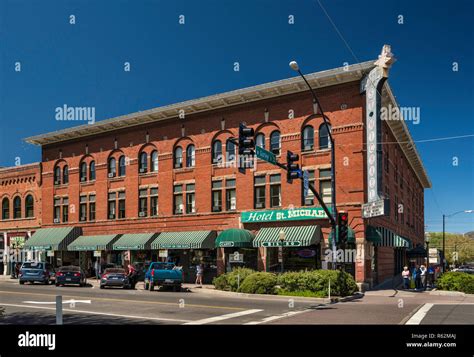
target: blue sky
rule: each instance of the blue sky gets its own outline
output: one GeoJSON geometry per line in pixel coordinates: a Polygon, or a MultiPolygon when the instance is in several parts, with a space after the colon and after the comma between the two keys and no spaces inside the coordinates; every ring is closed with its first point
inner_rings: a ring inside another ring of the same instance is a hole
{"type": "MultiPolygon", "coordinates": [[[[473,4],[470,0],[445,2],[415,1],[301,1],[254,0],[250,1],[200,1],[116,0],[102,1],[82,0],[54,1],[0,0],[0,166],[13,166],[18,156],[23,164],[41,160],[39,148],[23,142],[22,138],[71,126],[78,122],[55,121],[55,108],[64,104],[72,106],[94,106],[99,120],[150,108],[293,76],[287,64],[292,59],[298,60],[304,72],[313,72],[376,58],[383,44],[390,44],[398,60],[392,68],[389,81],[400,105],[421,108],[420,124],[407,123],[415,141],[474,134],[473,116],[473,4]],[[342,40],[322,9],[321,3],[347,43],[342,40]],[[131,62],[131,72],[123,71],[124,62],[131,62]],[[233,71],[233,62],[240,62],[240,72],[233,71]],[[178,24],[179,15],[185,15],[185,25],[178,24]],[[15,72],[15,62],[21,62],[21,72],[15,72]],[[288,24],[289,15],[294,15],[295,24],[288,24]],[[76,24],[70,25],[70,15],[74,15],[76,24]],[[458,62],[458,71],[453,71],[453,62],[458,62]],[[403,24],[399,24],[399,15],[403,15],[403,24]]],[[[474,141],[472,137],[422,142],[416,144],[434,186],[425,193],[426,223],[429,231],[440,231],[441,215],[474,208],[474,141]]],[[[474,230],[474,214],[461,214],[448,220],[447,231],[463,232],[474,230]]]]}

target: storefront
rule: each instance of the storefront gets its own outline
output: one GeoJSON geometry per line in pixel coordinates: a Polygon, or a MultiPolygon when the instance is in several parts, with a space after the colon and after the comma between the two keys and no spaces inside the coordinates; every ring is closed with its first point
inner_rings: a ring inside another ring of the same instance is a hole
{"type": "Polygon", "coordinates": [[[183,232],[164,232],[158,235],[155,240],[151,243],[151,249],[159,251],[162,259],[171,262],[182,267],[184,275],[185,282],[190,283],[195,281],[196,277],[196,269],[197,265],[202,264],[204,269],[203,283],[212,283],[212,279],[217,275],[217,259],[215,247],[216,231],[185,231],[183,232]]]}
{"type": "Polygon", "coordinates": [[[151,252],[151,243],[160,233],[139,233],[137,234],[124,234],[120,237],[112,244],[113,250],[107,257],[107,263],[127,268],[128,264],[131,263],[137,265],[144,265],[152,261],[156,261],[157,258],[156,253],[151,252]]]}
{"type": "Polygon", "coordinates": [[[258,269],[258,249],[252,246],[252,242],[254,238],[254,234],[248,230],[242,229],[237,229],[233,228],[224,231],[220,233],[215,242],[215,246],[219,251],[222,263],[223,269],[222,273],[232,271],[233,268],[238,267],[244,267],[256,270],[258,269]]]}

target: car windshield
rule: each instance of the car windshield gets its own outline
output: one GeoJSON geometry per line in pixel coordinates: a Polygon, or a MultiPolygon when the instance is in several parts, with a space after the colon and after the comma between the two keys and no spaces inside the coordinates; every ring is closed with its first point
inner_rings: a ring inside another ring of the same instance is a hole
{"type": "Polygon", "coordinates": [[[36,262],[25,262],[22,267],[24,269],[43,269],[44,267],[44,263],[36,262]]]}
{"type": "Polygon", "coordinates": [[[106,269],[104,273],[107,274],[113,273],[114,274],[125,274],[125,270],[124,269],[116,268],[110,268],[106,269]]]}
{"type": "Polygon", "coordinates": [[[168,263],[154,263],[151,267],[151,269],[164,270],[173,270],[174,266],[174,264],[168,263]]]}
{"type": "Polygon", "coordinates": [[[60,272],[80,272],[80,267],[74,266],[64,266],[59,269],[60,272]]]}

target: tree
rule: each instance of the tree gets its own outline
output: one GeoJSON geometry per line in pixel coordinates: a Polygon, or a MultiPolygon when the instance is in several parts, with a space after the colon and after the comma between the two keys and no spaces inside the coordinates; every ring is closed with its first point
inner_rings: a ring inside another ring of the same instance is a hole
{"type": "MultiPolygon", "coordinates": [[[[466,235],[449,233],[445,233],[445,237],[446,259],[449,264],[453,264],[460,265],[472,262],[474,262],[474,239],[470,236],[466,235]]],[[[443,246],[442,241],[442,232],[429,232],[430,239],[429,248],[436,248],[442,250],[443,246]]]]}

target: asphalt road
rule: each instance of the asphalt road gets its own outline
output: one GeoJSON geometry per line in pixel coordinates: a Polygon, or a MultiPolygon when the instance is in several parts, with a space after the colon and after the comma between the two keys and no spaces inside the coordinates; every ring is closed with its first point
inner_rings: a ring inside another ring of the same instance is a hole
{"type": "Polygon", "coordinates": [[[64,324],[250,324],[423,324],[472,324],[474,320],[474,298],[457,296],[434,296],[427,293],[397,292],[391,290],[367,293],[363,298],[334,304],[324,304],[320,301],[301,300],[289,298],[252,298],[196,289],[181,292],[161,291],[148,292],[138,285],[136,290],[108,289],[100,289],[96,286],[81,287],[61,287],[38,285],[19,285],[17,281],[5,279],[0,281],[0,305],[5,308],[4,318],[0,318],[0,324],[55,324],[55,295],[62,295],[64,300],[83,300],[91,303],[78,302],[73,305],[69,303],[64,304],[64,324]]]}

